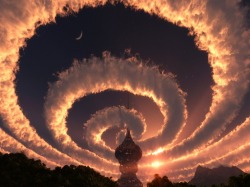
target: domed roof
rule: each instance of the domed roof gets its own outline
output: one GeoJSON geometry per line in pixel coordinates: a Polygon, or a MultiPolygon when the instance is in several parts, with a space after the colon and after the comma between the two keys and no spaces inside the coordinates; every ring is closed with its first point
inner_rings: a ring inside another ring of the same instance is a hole
{"type": "Polygon", "coordinates": [[[142,151],[139,146],[135,144],[130,134],[130,130],[128,128],[127,130],[126,136],[125,138],[121,145],[118,146],[115,151],[115,156],[118,160],[120,164],[124,164],[129,163],[138,162],[139,160],[142,156],[142,151]]]}

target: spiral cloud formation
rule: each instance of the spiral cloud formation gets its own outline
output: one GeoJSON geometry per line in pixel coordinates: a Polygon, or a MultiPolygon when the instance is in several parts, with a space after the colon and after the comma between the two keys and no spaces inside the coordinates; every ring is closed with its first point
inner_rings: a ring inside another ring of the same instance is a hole
{"type": "Polygon", "coordinates": [[[37,27],[54,21],[57,15],[67,16],[68,11],[77,11],[87,6],[95,7],[108,2],[104,0],[60,0],[56,1],[44,0],[33,1],[29,0],[14,1],[0,0],[0,15],[0,114],[3,123],[0,132],[0,152],[9,152],[24,151],[28,156],[40,159],[51,167],[68,164],[83,164],[88,165],[106,175],[115,177],[119,177],[118,164],[114,157],[114,150],[106,145],[102,137],[103,133],[114,126],[120,129],[127,127],[131,129],[133,137],[143,150],[144,155],[140,163],[139,177],[145,182],[156,172],[152,168],[152,162],[156,160],[160,161],[160,174],[166,174],[173,180],[188,180],[193,175],[195,168],[199,165],[212,167],[218,164],[236,165],[246,172],[250,171],[249,159],[250,155],[249,133],[250,127],[250,116],[225,136],[221,136],[227,125],[234,120],[240,109],[244,97],[249,90],[250,64],[250,31],[246,23],[246,10],[238,6],[239,0],[226,0],[222,1],[210,0],[178,0],[125,0],[120,2],[137,10],[141,9],[150,14],[154,14],[165,20],[189,29],[191,34],[196,35],[196,45],[201,49],[207,51],[214,81],[212,103],[205,119],[193,133],[194,134],[178,143],[177,139],[185,126],[188,114],[185,99],[185,94],[176,82],[174,76],[170,73],[160,73],[157,67],[149,66],[135,58],[118,58],[106,53],[102,58],[93,57],[79,62],[75,61],[69,69],[60,73],[57,81],[50,84],[44,107],[46,123],[58,146],[54,147],[37,134],[36,130],[25,116],[19,104],[15,89],[15,76],[18,69],[19,49],[25,47],[26,41],[34,35],[37,27]],[[146,139],[140,139],[148,127],[143,116],[137,111],[120,107],[106,108],[97,112],[84,124],[87,129],[86,138],[90,148],[86,149],[79,147],[68,134],[66,119],[69,110],[75,101],[80,99],[87,95],[101,92],[108,89],[126,91],[137,95],[149,97],[155,102],[164,118],[161,130],[153,137],[146,139]]]}

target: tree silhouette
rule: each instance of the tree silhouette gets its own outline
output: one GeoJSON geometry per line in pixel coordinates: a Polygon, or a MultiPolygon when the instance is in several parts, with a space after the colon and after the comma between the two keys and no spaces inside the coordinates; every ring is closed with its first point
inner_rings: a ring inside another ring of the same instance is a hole
{"type": "Polygon", "coordinates": [[[53,170],[48,168],[39,160],[29,159],[22,153],[0,154],[0,186],[7,187],[55,187],[119,187],[116,183],[109,178],[103,176],[89,167],[81,166],[67,165],[63,167],[57,167],[53,170]]]}
{"type": "Polygon", "coordinates": [[[233,176],[229,178],[229,183],[228,181],[229,185],[227,186],[232,187],[249,187],[250,185],[250,174],[244,173],[246,174],[242,174],[237,177],[235,176],[233,176]]]}
{"type": "Polygon", "coordinates": [[[193,185],[191,185],[186,182],[173,183],[169,180],[167,176],[163,176],[162,179],[157,173],[156,175],[155,173],[154,178],[151,182],[147,183],[147,187],[196,187],[193,185]]]}

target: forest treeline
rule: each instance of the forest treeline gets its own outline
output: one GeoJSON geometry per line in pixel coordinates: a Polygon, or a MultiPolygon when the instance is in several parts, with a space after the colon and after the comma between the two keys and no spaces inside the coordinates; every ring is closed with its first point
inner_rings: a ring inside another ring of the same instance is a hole
{"type": "Polygon", "coordinates": [[[155,174],[154,178],[151,182],[147,183],[147,187],[195,187],[195,185],[188,184],[187,182],[172,183],[168,178],[167,176],[160,177],[158,174],[155,174]]]}
{"type": "MultiPolygon", "coordinates": [[[[147,183],[147,187],[197,187],[194,185],[190,184],[186,182],[173,183],[169,180],[167,176],[160,177],[158,174],[155,174],[155,176],[153,180],[151,182],[147,183]]],[[[245,173],[238,176],[233,176],[228,179],[228,184],[223,184],[208,186],[201,186],[204,187],[250,187],[250,174],[245,173]]],[[[200,185],[199,187],[201,187],[200,185]]]]}
{"type": "Polygon", "coordinates": [[[102,175],[89,167],[83,166],[66,165],[63,167],[57,167],[52,170],[48,168],[39,160],[30,159],[26,157],[23,153],[0,154],[0,187],[118,187],[117,183],[110,178],[102,176],[102,175]]]}
{"type": "MultiPolygon", "coordinates": [[[[62,167],[57,167],[54,169],[47,168],[46,165],[39,160],[30,159],[26,157],[24,153],[16,153],[4,154],[0,153],[0,187],[67,187],[118,187],[117,183],[110,178],[102,176],[102,175],[91,168],[86,166],[82,166],[66,165],[62,167]]],[[[154,179],[150,182],[147,183],[147,187],[196,187],[186,182],[173,183],[169,180],[167,176],[162,177],[155,173],[154,179]]],[[[244,174],[237,176],[230,177],[227,184],[212,185],[212,187],[250,187],[250,174],[244,174]]]]}

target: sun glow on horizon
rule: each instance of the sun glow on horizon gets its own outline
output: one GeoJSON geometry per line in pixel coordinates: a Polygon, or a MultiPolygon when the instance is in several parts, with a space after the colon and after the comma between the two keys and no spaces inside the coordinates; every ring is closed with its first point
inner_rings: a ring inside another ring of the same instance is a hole
{"type": "Polygon", "coordinates": [[[162,164],[163,163],[159,161],[156,161],[152,162],[151,166],[154,168],[159,168],[162,164]]]}

